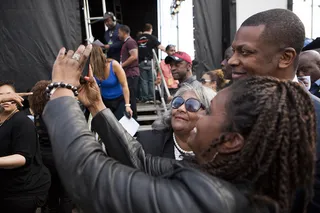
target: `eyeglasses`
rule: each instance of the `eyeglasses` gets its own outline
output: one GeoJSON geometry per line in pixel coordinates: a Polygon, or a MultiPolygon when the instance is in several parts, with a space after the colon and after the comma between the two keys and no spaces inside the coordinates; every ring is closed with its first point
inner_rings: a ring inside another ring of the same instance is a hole
{"type": "Polygon", "coordinates": [[[203,84],[207,83],[211,83],[213,81],[206,79],[202,78],[201,80],[200,78],[200,82],[203,84]]]}
{"type": "Polygon", "coordinates": [[[192,112],[196,112],[200,110],[200,108],[205,109],[205,106],[198,100],[194,98],[190,98],[186,100],[185,100],[180,96],[178,96],[174,98],[171,103],[171,107],[174,109],[177,109],[184,104],[187,111],[192,112]]]}

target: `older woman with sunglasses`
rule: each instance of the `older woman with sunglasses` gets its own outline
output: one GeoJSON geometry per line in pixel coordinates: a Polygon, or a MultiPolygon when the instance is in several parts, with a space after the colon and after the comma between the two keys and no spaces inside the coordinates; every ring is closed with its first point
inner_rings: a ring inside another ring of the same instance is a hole
{"type": "Polygon", "coordinates": [[[146,153],[155,156],[170,158],[178,160],[182,160],[185,155],[193,155],[192,149],[186,144],[190,131],[194,128],[199,116],[209,113],[210,106],[210,102],[216,94],[213,90],[202,86],[193,86],[189,84],[186,84],[177,91],[171,103],[171,109],[152,124],[153,130],[140,132],[137,139],[142,145],[146,153]],[[151,142],[150,138],[154,139],[151,142]]]}

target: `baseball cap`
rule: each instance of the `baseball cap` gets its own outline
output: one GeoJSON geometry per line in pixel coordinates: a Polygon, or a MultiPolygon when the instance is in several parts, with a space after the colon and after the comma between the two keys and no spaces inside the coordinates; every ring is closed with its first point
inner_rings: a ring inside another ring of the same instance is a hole
{"type": "Polygon", "coordinates": [[[169,64],[173,61],[178,62],[185,61],[191,64],[192,64],[192,62],[191,58],[188,54],[184,52],[179,51],[177,52],[171,56],[167,56],[165,59],[165,63],[168,64],[169,64]]]}

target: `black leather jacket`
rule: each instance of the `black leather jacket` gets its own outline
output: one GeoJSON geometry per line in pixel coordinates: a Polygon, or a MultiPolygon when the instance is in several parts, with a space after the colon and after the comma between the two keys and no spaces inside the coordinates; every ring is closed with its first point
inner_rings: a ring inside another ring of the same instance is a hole
{"type": "Polygon", "coordinates": [[[110,110],[106,109],[95,116],[92,125],[106,143],[107,149],[112,150],[113,156],[108,156],[102,149],[100,144],[96,142],[76,101],[70,97],[62,97],[49,102],[44,111],[43,118],[48,128],[58,172],[64,184],[76,203],[86,212],[118,213],[218,213],[253,212],[246,197],[236,188],[231,184],[217,178],[208,175],[194,169],[186,168],[179,164],[175,160],[151,157],[145,156],[140,144],[127,134],[115,118],[110,110]],[[121,159],[121,163],[115,159],[121,159]],[[118,152],[117,156],[113,154],[118,152]]]}

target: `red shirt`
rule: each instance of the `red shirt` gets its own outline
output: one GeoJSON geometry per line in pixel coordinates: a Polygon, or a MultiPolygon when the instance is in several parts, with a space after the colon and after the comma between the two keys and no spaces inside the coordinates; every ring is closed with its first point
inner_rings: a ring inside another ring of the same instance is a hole
{"type": "MultiPolygon", "coordinates": [[[[127,38],[123,45],[121,50],[121,54],[120,58],[121,63],[124,63],[130,56],[130,51],[136,49],[138,52],[138,46],[135,40],[130,37],[128,38],[127,38]]],[[[133,63],[123,68],[125,72],[127,77],[133,77],[140,76],[138,60],[135,60],[133,63]]]]}

